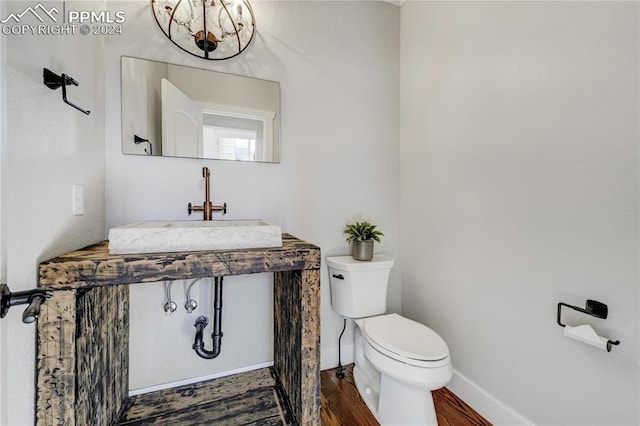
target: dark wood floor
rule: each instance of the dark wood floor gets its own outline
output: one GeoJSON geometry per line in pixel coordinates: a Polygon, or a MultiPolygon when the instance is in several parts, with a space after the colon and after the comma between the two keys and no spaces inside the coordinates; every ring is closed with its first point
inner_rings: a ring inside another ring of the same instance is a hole
{"type": "Polygon", "coordinates": [[[119,426],[165,425],[178,426],[209,425],[223,425],[227,426],[244,425],[282,426],[295,424],[284,400],[281,387],[272,368],[265,368],[244,373],[140,395],[131,398],[125,412],[119,422],[119,426]]]}
{"type": "MultiPolygon", "coordinates": [[[[321,417],[323,426],[374,426],[379,424],[368,409],[358,393],[353,377],[353,364],[346,366],[346,375],[344,379],[340,379],[335,376],[336,369],[321,371],[321,385],[322,389],[321,398],[321,417]]],[[[434,403],[439,426],[490,426],[491,424],[446,388],[442,388],[433,392],[434,403]]]]}
{"type": "MultiPolygon", "coordinates": [[[[227,426],[244,425],[290,425],[294,423],[288,406],[283,396],[283,391],[272,368],[263,369],[136,396],[129,400],[126,411],[117,425],[123,426],[160,425],[182,426],[201,425],[223,425],[227,426]]],[[[335,375],[336,369],[321,371],[321,418],[323,426],[374,426],[378,424],[358,393],[353,378],[353,364],[346,366],[346,378],[338,379],[335,375]]],[[[447,389],[434,391],[433,395],[439,426],[490,426],[490,424],[447,389]]]]}

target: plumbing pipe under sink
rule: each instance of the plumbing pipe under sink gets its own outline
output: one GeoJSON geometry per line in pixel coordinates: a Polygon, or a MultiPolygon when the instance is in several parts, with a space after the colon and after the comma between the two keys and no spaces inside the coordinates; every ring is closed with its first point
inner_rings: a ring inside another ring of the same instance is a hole
{"type": "Polygon", "coordinates": [[[205,359],[211,359],[215,358],[220,354],[221,348],[221,342],[223,334],[221,329],[222,313],[222,289],[223,277],[214,277],[214,303],[213,326],[212,324],[213,331],[211,335],[213,342],[213,348],[211,351],[206,349],[203,339],[204,328],[208,325],[209,319],[205,316],[201,316],[197,318],[195,323],[196,333],[193,348],[198,356],[205,359]]]}

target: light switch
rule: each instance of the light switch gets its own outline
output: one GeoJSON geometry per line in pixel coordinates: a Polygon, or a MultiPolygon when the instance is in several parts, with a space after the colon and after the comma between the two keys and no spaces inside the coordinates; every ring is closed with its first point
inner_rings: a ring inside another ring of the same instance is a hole
{"type": "Polygon", "coordinates": [[[72,187],[72,210],[74,216],[79,216],[84,214],[84,190],[83,185],[75,184],[72,187]]]}

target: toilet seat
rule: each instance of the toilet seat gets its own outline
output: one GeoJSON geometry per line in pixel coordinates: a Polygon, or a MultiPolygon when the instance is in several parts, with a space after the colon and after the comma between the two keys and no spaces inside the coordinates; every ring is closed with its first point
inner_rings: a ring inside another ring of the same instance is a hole
{"type": "Polygon", "coordinates": [[[439,366],[443,362],[448,363],[449,350],[447,345],[439,335],[424,325],[408,319],[394,313],[367,318],[363,321],[363,335],[368,343],[375,349],[385,355],[398,361],[415,366],[430,368],[439,366]]]}

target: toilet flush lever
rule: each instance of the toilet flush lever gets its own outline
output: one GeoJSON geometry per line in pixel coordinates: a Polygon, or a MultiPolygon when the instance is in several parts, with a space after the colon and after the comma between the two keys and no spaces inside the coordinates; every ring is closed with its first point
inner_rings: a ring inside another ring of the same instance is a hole
{"type": "Polygon", "coordinates": [[[344,276],[341,274],[333,274],[332,276],[337,279],[344,280],[344,276]]]}

